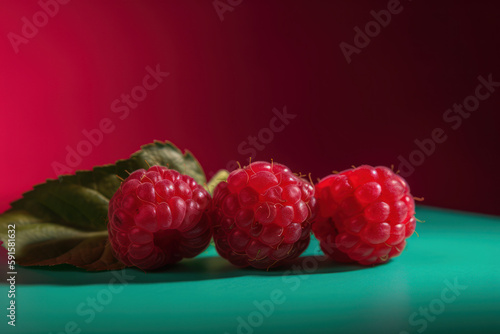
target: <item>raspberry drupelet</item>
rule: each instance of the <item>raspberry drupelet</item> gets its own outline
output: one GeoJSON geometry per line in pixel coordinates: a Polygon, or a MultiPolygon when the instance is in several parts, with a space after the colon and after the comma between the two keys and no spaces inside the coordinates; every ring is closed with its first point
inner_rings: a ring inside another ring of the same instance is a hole
{"type": "Polygon", "coordinates": [[[265,269],[288,264],[299,256],[308,246],[310,239],[310,224],[315,215],[316,207],[316,200],[314,196],[314,188],[311,184],[295,175],[285,166],[280,164],[258,161],[233,171],[229,176],[226,182],[221,182],[216,188],[214,192],[213,231],[216,248],[219,254],[233,264],[239,267],[251,266],[258,269],[265,269]]]}
{"type": "Polygon", "coordinates": [[[357,168],[344,171],[338,174],[327,176],[316,185],[316,193],[319,209],[318,216],[312,228],[325,254],[340,262],[357,262],[364,265],[368,265],[386,262],[391,258],[400,255],[406,245],[406,239],[412,235],[415,229],[416,222],[414,200],[410,193],[409,186],[405,180],[386,167],[373,167],[364,165],[357,168]]]}
{"type": "Polygon", "coordinates": [[[144,270],[156,269],[179,261],[183,258],[190,258],[199,254],[208,246],[211,239],[211,223],[209,213],[211,198],[208,192],[191,177],[162,166],[152,166],[148,170],[140,169],[130,174],[110,200],[108,215],[109,222],[108,227],[109,238],[115,255],[120,261],[129,266],[135,266],[144,270]]]}

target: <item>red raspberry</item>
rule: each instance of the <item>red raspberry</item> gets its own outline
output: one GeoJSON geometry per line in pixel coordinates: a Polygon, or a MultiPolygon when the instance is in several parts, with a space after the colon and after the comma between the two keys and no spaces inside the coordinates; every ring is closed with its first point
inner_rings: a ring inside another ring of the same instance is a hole
{"type": "Polygon", "coordinates": [[[365,165],[357,168],[326,177],[316,185],[316,195],[320,209],[317,218],[312,227],[315,236],[319,239],[321,247],[326,254],[337,261],[344,262],[356,261],[364,265],[375,264],[385,262],[390,258],[400,255],[406,244],[405,239],[413,234],[416,222],[413,198],[410,193],[409,187],[405,180],[386,167],[373,167],[365,165]]]}
{"type": "Polygon", "coordinates": [[[191,258],[202,252],[208,245],[211,238],[210,219],[208,212],[211,202],[210,194],[189,176],[183,175],[176,171],[160,166],[152,166],[148,170],[140,169],[135,171],[124,181],[109,202],[108,225],[109,238],[115,255],[120,261],[129,266],[133,265],[144,270],[159,268],[177,262],[186,257],[191,258]]]}
{"type": "Polygon", "coordinates": [[[233,171],[229,176],[226,182],[221,182],[214,191],[214,239],[217,251],[222,256],[238,267],[245,267],[250,266],[260,269],[264,269],[289,263],[300,255],[308,246],[310,239],[310,224],[315,213],[316,203],[313,186],[307,182],[291,173],[288,168],[280,164],[264,162],[254,162],[248,166],[233,171]]]}

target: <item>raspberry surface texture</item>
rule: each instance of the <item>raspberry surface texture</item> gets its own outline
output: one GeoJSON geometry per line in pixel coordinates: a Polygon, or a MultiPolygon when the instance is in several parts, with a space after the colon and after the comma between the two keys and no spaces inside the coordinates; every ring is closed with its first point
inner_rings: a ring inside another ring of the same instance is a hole
{"type": "Polygon", "coordinates": [[[183,258],[191,258],[201,253],[209,245],[211,238],[211,222],[209,212],[211,204],[211,198],[208,192],[191,177],[161,166],[152,166],[148,170],[140,169],[130,174],[110,200],[108,215],[109,222],[108,227],[109,238],[115,255],[120,261],[129,266],[135,266],[144,270],[156,269],[179,261],[183,258]]]}
{"type": "Polygon", "coordinates": [[[401,254],[406,245],[406,239],[414,233],[416,222],[414,200],[410,193],[409,186],[405,180],[386,167],[374,167],[363,165],[363,166],[325,177],[316,186],[316,196],[318,200],[319,211],[315,222],[312,227],[314,234],[320,242],[321,247],[325,254],[340,262],[357,262],[364,265],[368,265],[382,263],[401,254]]]}
{"type": "Polygon", "coordinates": [[[315,215],[316,207],[316,200],[314,196],[314,188],[311,184],[295,175],[284,165],[259,161],[231,172],[226,182],[220,182],[214,191],[214,204],[213,219],[214,241],[219,254],[238,267],[244,267],[251,266],[258,269],[265,269],[288,264],[298,257],[307,247],[310,240],[311,222],[315,215]]]}

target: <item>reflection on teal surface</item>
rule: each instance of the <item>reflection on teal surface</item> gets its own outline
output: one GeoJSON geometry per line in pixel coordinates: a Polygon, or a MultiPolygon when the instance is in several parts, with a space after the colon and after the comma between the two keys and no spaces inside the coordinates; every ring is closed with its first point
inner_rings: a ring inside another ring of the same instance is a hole
{"type": "MultiPolygon", "coordinates": [[[[417,217],[427,222],[417,225],[418,236],[412,236],[404,253],[383,266],[369,267],[333,263],[318,255],[318,245],[315,239],[296,266],[286,270],[264,271],[235,269],[216,255],[211,248],[200,257],[186,261],[164,272],[146,273],[133,269],[114,272],[89,273],[64,266],[49,268],[21,268],[18,272],[16,301],[17,311],[16,328],[8,327],[5,315],[0,327],[0,333],[166,333],[423,333],[500,333],[500,218],[420,207],[417,212],[417,217]]],[[[0,288],[2,307],[6,315],[7,286],[3,284],[0,288]]]]}

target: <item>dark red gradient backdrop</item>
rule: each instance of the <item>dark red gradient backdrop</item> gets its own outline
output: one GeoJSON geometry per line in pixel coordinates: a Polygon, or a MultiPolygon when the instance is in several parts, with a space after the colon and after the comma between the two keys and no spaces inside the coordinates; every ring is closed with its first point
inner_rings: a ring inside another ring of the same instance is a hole
{"type": "Polygon", "coordinates": [[[82,131],[97,128],[102,119],[109,118],[115,128],[76,166],[81,170],[127,157],[141,145],[156,140],[171,140],[181,148],[192,150],[210,175],[233,159],[243,162],[249,158],[237,147],[269,125],[275,108],[297,116],[257,153],[256,159],[274,159],[302,172],[311,172],[315,179],[331,172],[362,164],[398,165],[398,156],[408,157],[416,147],[414,140],[429,138],[433,129],[442,128],[448,138],[407,178],[415,196],[425,196],[425,204],[500,215],[498,164],[500,87],[454,131],[442,118],[446,110],[475,92],[479,75],[500,81],[500,23],[496,1],[446,1],[402,0],[402,9],[348,64],[339,46],[341,42],[353,44],[355,26],[363,28],[372,18],[370,12],[387,8],[388,1],[267,1],[245,0],[225,13],[221,22],[211,0],[159,1],[72,1],[61,6],[52,18],[15,51],[9,39],[9,33],[22,34],[23,16],[31,22],[41,8],[37,1],[4,1],[0,12],[1,44],[0,80],[1,140],[1,211],[35,184],[56,176],[53,162],[65,163],[67,146],[75,148],[85,137],[82,131]],[[127,117],[112,111],[112,102],[142,83],[148,66],[170,73],[127,117]]]}

